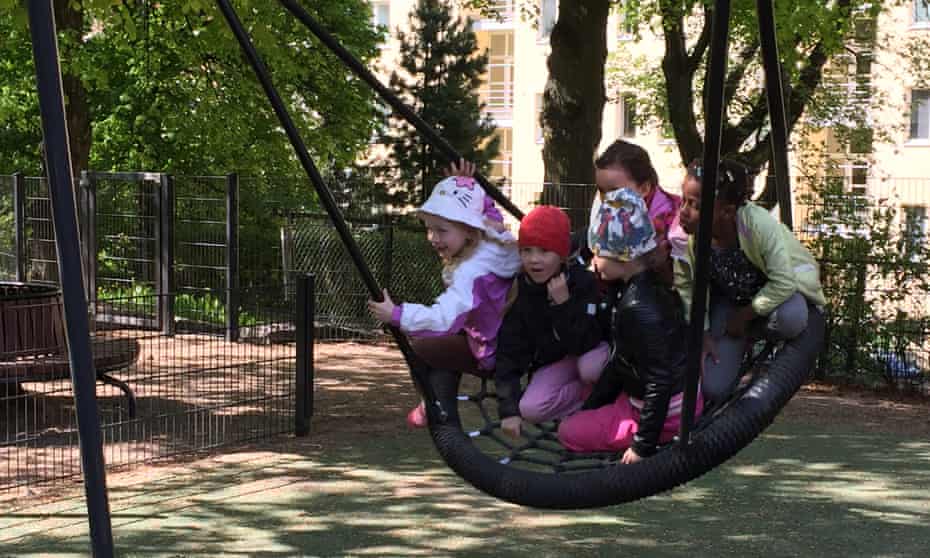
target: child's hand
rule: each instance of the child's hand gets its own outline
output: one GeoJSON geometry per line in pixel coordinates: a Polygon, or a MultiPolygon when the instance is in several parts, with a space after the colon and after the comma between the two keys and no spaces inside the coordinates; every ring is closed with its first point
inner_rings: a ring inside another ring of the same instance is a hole
{"type": "Polygon", "coordinates": [[[375,319],[383,323],[390,323],[392,319],[393,313],[395,306],[386,289],[384,289],[383,292],[384,302],[377,302],[373,300],[368,300],[368,307],[370,312],[375,319]]]}
{"type": "Polygon", "coordinates": [[[726,327],[726,333],[732,337],[741,338],[746,336],[749,324],[756,316],[751,305],[747,305],[738,308],[729,315],[726,327]]]}
{"type": "Polygon", "coordinates": [[[631,447],[626,450],[621,459],[621,464],[632,464],[641,461],[643,458],[637,454],[631,447]]]}
{"type": "Polygon", "coordinates": [[[602,256],[595,256],[593,262],[595,273],[598,276],[604,281],[611,282],[620,278],[623,264],[618,261],[611,258],[607,258],[602,256]]]}
{"type": "Polygon", "coordinates": [[[518,438],[521,433],[522,418],[519,416],[512,416],[503,419],[501,425],[502,430],[511,437],[518,438]]]}
{"type": "Polygon", "coordinates": [[[547,288],[549,297],[553,304],[558,305],[562,304],[570,299],[570,293],[568,287],[566,278],[564,273],[560,273],[552,277],[547,283],[547,288]]]}
{"type": "Polygon", "coordinates": [[[466,160],[463,158],[458,161],[458,163],[452,162],[448,167],[444,169],[446,176],[464,176],[469,177],[474,176],[476,169],[475,163],[466,160]]]}
{"type": "Polygon", "coordinates": [[[503,233],[509,231],[509,227],[505,223],[501,222],[491,219],[485,218],[483,222],[489,228],[499,233],[503,233]]]}

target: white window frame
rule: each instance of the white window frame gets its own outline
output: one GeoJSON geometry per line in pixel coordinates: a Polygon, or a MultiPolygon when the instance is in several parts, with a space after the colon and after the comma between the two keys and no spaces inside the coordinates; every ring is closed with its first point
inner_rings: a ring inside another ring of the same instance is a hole
{"type": "Polygon", "coordinates": [[[623,13],[626,4],[628,0],[621,0],[617,15],[617,24],[616,29],[618,42],[626,42],[634,40],[636,31],[628,21],[623,13]]]}
{"type": "Polygon", "coordinates": [[[635,138],[638,132],[635,119],[636,101],[635,95],[628,93],[621,95],[619,106],[620,116],[619,137],[624,138],[635,138]]]}
{"type": "Polygon", "coordinates": [[[907,144],[912,145],[930,145],[930,89],[911,89],[911,99],[908,117],[908,135],[907,144]],[[917,110],[916,98],[919,94],[922,98],[925,105],[923,119],[923,125],[925,136],[915,136],[914,122],[915,118],[920,118],[919,112],[915,117],[914,111],[917,110]]]}
{"type": "Polygon", "coordinates": [[[539,0],[539,18],[538,25],[537,42],[543,43],[548,41],[551,35],[552,30],[557,22],[558,14],[558,0],[539,0]],[[547,6],[551,6],[553,13],[547,18],[547,6]]]}
{"type": "Polygon", "coordinates": [[[372,18],[372,24],[376,26],[382,26],[387,28],[390,33],[391,5],[389,1],[381,0],[371,2],[372,18]],[[381,15],[386,15],[387,21],[385,22],[379,21],[381,15]],[[382,12],[379,10],[385,10],[382,12]]]}
{"type": "Polygon", "coordinates": [[[535,101],[535,118],[534,139],[537,144],[544,144],[544,138],[543,127],[541,121],[544,99],[544,93],[536,93],[534,97],[535,101]]]}
{"type": "Polygon", "coordinates": [[[930,0],[913,0],[911,15],[912,23],[911,27],[917,29],[930,29],[930,0]],[[921,15],[921,3],[923,3],[926,11],[921,15]]]}

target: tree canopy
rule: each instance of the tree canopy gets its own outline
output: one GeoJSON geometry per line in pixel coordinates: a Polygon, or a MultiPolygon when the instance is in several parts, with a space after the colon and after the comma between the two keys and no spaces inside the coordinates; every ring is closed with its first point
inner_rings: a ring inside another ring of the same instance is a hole
{"type": "MultiPolygon", "coordinates": [[[[154,170],[193,174],[218,174],[235,171],[252,175],[294,175],[300,170],[267,100],[214,2],[203,0],[176,2],[115,2],[107,0],[70,0],[55,3],[63,77],[75,170],[154,170]]],[[[320,165],[349,164],[371,136],[374,111],[373,94],[278,4],[256,0],[237,1],[237,8],[312,153],[320,165]]],[[[17,0],[0,0],[0,32],[5,38],[0,48],[0,172],[38,172],[41,135],[28,26],[24,9],[17,0]]],[[[323,0],[307,9],[364,62],[376,57],[379,32],[371,26],[358,24],[370,20],[370,7],[365,0],[323,0]]]]}
{"type": "MultiPolygon", "coordinates": [[[[579,59],[580,48],[592,55],[606,50],[606,16],[601,13],[607,3],[629,21],[638,24],[637,36],[648,29],[665,44],[661,61],[637,60],[621,49],[606,74],[637,98],[640,119],[653,119],[674,138],[683,164],[700,155],[703,149],[704,75],[710,37],[710,14],[714,0],[624,0],[620,2],[560,2],[558,19],[553,30],[549,60],[550,75],[544,100],[543,120],[547,177],[570,181],[587,181],[582,162],[565,169],[565,160],[591,161],[600,135],[599,130],[583,141],[561,142],[566,130],[577,129],[578,114],[600,115],[606,96],[595,86],[583,88],[577,82],[600,84],[604,78],[604,71],[579,59]],[[552,70],[560,68],[571,70],[570,79],[552,70]],[[572,36],[584,39],[585,45],[571,40],[572,36]]],[[[902,0],[833,0],[782,0],[775,2],[778,49],[781,61],[789,127],[794,131],[805,111],[831,110],[823,104],[837,99],[818,95],[829,59],[846,49],[847,41],[858,20],[872,18],[885,8],[902,0]]],[[[753,0],[734,0],[732,4],[730,49],[725,91],[724,154],[739,156],[758,169],[769,157],[768,115],[762,77],[756,4],[753,0]]],[[[493,4],[485,0],[462,0],[463,5],[493,12],[493,4]]],[[[520,12],[532,20],[534,3],[528,0],[516,0],[520,12]]],[[[606,97],[619,94],[616,86],[606,97]]]]}

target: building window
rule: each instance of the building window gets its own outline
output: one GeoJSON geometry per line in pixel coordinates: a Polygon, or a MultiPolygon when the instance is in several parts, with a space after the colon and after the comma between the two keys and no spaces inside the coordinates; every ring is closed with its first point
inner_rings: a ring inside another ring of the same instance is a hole
{"type": "Polygon", "coordinates": [[[544,99],[543,93],[537,93],[535,96],[535,139],[536,143],[543,143],[544,141],[543,127],[541,119],[542,119],[542,114],[544,99]]]}
{"type": "Polygon", "coordinates": [[[636,136],[636,100],[634,95],[630,94],[624,94],[621,99],[621,136],[629,138],[636,136]]]}
{"type": "Polygon", "coordinates": [[[905,220],[904,227],[905,253],[912,254],[919,252],[923,244],[927,242],[928,236],[928,231],[927,208],[923,206],[903,206],[905,220]]]}
{"type": "Polygon", "coordinates": [[[490,33],[488,55],[489,59],[486,85],[481,91],[481,96],[486,106],[486,111],[497,121],[512,119],[514,99],[513,94],[513,33],[490,33]]]}
{"type": "Polygon", "coordinates": [[[540,0],[539,38],[541,40],[548,39],[556,22],[557,18],[558,4],[557,0],[540,0]]]}
{"type": "Polygon", "coordinates": [[[915,140],[926,140],[930,139],[930,90],[913,90],[911,102],[910,135],[910,139],[915,140]]]}
{"type": "Polygon", "coordinates": [[[489,177],[496,179],[503,179],[508,181],[511,177],[512,153],[512,129],[508,128],[498,128],[495,133],[499,140],[499,151],[496,159],[490,161],[491,167],[489,177]]]}
{"type": "Polygon", "coordinates": [[[389,28],[390,24],[390,2],[374,2],[372,5],[372,21],[375,26],[389,28]]]}
{"type": "Polygon", "coordinates": [[[629,8],[627,6],[628,0],[622,0],[619,8],[618,17],[618,25],[617,29],[618,35],[618,40],[623,41],[628,41],[634,38],[636,27],[636,22],[634,16],[629,12],[629,8]]]}
{"type": "Polygon", "coordinates": [[[930,0],[914,0],[914,22],[922,26],[930,26],[930,0]]]}

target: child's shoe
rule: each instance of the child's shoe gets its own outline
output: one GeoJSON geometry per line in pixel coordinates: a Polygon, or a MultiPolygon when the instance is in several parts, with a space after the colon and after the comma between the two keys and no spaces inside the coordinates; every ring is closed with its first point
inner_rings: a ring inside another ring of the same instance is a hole
{"type": "Polygon", "coordinates": [[[408,427],[413,428],[423,428],[427,426],[428,422],[425,410],[425,405],[422,401],[408,413],[406,419],[408,427]]]}

